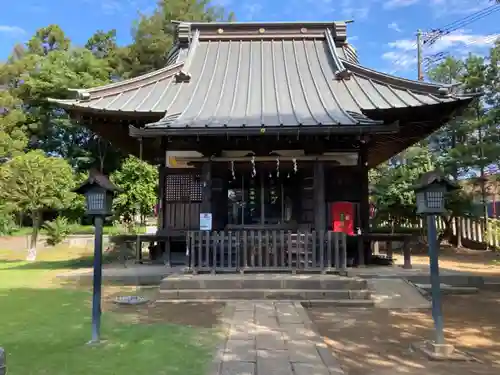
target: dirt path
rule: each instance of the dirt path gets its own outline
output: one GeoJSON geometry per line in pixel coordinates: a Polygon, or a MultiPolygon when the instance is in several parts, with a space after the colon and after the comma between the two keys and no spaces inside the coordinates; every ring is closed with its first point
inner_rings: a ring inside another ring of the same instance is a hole
{"type": "Polygon", "coordinates": [[[347,374],[352,375],[396,375],[400,374],[411,375],[429,374],[438,375],[495,375],[500,373],[500,327],[498,315],[500,310],[500,293],[490,292],[482,292],[476,295],[444,296],[444,309],[447,340],[481,361],[468,363],[456,362],[440,362],[430,361],[422,355],[410,349],[411,344],[427,339],[432,339],[433,325],[429,310],[378,309],[318,308],[309,309],[309,313],[318,329],[337,356],[347,374]]]}

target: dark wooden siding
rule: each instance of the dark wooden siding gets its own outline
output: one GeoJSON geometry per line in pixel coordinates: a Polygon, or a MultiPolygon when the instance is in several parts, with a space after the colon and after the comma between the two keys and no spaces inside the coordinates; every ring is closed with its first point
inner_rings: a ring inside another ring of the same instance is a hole
{"type": "Polygon", "coordinates": [[[167,225],[167,229],[188,230],[198,230],[199,228],[200,202],[167,202],[165,209],[165,218],[167,225]]]}
{"type": "Polygon", "coordinates": [[[165,180],[165,208],[164,212],[165,224],[165,229],[184,230],[199,230],[199,218],[202,193],[202,188],[199,174],[195,173],[191,174],[170,174],[166,173],[165,180]]]}

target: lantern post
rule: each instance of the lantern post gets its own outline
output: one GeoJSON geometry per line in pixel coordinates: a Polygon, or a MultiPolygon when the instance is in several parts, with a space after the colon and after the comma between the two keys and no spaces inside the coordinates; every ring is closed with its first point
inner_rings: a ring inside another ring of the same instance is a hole
{"type": "Polygon", "coordinates": [[[423,174],[420,178],[418,184],[413,187],[416,194],[417,214],[423,215],[427,216],[427,226],[428,248],[430,263],[430,272],[432,307],[432,313],[435,329],[435,339],[430,348],[434,354],[441,356],[449,355],[454,348],[450,345],[446,345],[444,337],[444,326],[442,310],[441,294],[439,270],[437,234],[436,223],[436,215],[440,215],[446,213],[445,204],[445,197],[447,192],[458,189],[457,185],[448,179],[440,171],[432,171],[423,174]]]}
{"type": "Polygon", "coordinates": [[[7,373],[6,359],[6,355],[4,350],[1,346],[0,348],[0,375],[6,375],[7,373]]]}
{"type": "Polygon", "coordinates": [[[74,190],[76,193],[84,195],[85,201],[86,215],[92,216],[95,230],[94,247],[93,276],[92,316],[92,334],[90,344],[96,344],[100,342],[101,305],[102,273],[103,232],[104,218],[112,214],[112,203],[114,195],[119,189],[111,183],[108,177],[94,170],[91,170],[88,178],[81,186],[74,190]]]}

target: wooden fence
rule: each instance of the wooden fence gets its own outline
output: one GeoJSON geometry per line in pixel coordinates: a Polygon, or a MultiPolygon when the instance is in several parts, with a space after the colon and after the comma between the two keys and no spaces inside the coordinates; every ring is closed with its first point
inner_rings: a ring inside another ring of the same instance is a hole
{"type": "Polygon", "coordinates": [[[187,235],[187,245],[190,268],[194,273],[201,272],[289,272],[317,272],[324,273],[345,271],[347,264],[346,234],[327,231],[290,232],[274,230],[247,230],[243,231],[190,231],[187,235]]]}
{"type": "MultiPolygon", "coordinates": [[[[489,219],[487,225],[485,224],[485,220],[478,218],[461,217],[453,219],[451,224],[454,237],[458,235],[458,231],[460,231],[461,239],[470,241],[488,246],[494,248],[500,248],[500,220],[494,219],[489,219]]],[[[398,228],[408,229],[417,231],[421,229],[424,236],[426,226],[425,219],[420,219],[418,220],[409,220],[399,225],[398,228]]],[[[446,228],[445,221],[442,217],[437,217],[437,228],[439,232],[446,228]]],[[[382,222],[372,228],[375,229],[385,229],[390,230],[390,226],[388,222],[382,222]]],[[[396,233],[399,229],[395,229],[396,233]]]]}

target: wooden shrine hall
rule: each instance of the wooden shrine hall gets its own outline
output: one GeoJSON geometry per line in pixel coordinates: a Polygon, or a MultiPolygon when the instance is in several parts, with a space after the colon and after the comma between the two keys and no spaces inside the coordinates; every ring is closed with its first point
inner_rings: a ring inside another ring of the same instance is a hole
{"type": "Polygon", "coordinates": [[[346,22],[206,23],[177,22],[175,40],[162,69],[130,79],[91,89],[69,90],[68,98],[50,100],[68,111],[73,118],[123,150],[160,166],[158,241],[168,250],[188,251],[190,266],[195,270],[329,270],[370,262],[370,241],[368,171],[435,131],[471,102],[472,96],[461,94],[456,87],[402,79],[361,66],[356,50],[348,43],[346,22]]]}

